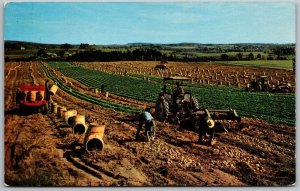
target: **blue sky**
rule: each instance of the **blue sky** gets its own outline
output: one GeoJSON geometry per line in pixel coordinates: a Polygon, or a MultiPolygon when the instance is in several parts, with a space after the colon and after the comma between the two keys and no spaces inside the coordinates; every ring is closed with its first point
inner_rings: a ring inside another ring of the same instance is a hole
{"type": "Polygon", "coordinates": [[[28,3],[23,2],[19,3],[7,3],[4,10],[4,39],[57,44],[65,43],[76,44],[84,43],[95,44],[122,44],[138,42],[153,43],[177,43],[184,42],[207,43],[219,43],[223,44],[232,43],[296,43],[295,4],[290,2],[280,3],[276,2],[268,3],[251,2],[253,3],[233,2],[227,3],[219,2],[203,3],[205,2],[166,3],[133,3],[116,3],[111,2],[101,3],[92,2],[88,3],[40,3],[28,3]]]}

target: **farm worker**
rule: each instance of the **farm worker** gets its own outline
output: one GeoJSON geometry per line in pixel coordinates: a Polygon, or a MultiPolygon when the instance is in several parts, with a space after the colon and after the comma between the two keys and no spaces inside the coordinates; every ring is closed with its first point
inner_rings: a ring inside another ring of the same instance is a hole
{"type": "Polygon", "coordinates": [[[104,91],[105,86],[103,85],[101,85],[101,92],[103,95],[104,91]]]}
{"type": "Polygon", "coordinates": [[[199,130],[198,134],[199,136],[198,143],[204,143],[204,139],[208,136],[209,136],[209,143],[212,144],[216,141],[214,140],[215,128],[215,123],[213,119],[211,118],[209,114],[207,115],[201,116],[200,119],[199,130]]]}
{"type": "Polygon", "coordinates": [[[151,114],[150,112],[150,108],[148,107],[147,107],[144,112],[140,115],[139,122],[139,124],[136,135],[136,139],[139,139],[140,137],[140,132],[142,128],[144,123],[145,123],[145,134],[147,130],[150,131],[155,131],[155,126],[154,119],[151,114]]]}
{"type": "Polygon", "coordinates": [[[45,99],[46,101],[50,101],[50,89],[49,80],[46,80],[45,85],[46,90],[45,95],[46,93],[45,99]]]}
{"type": "MultiPolygon", "coordinates": [[[[182,101],[184,97],[184,90],[182,86],[183,85],[179,85],[181,84],[177,81],[176,83],[176,87],[174,91],[173,101],[175,105],[176,108],[178,105],[178,103],[182,102],[182,101]]],[[[179,109],[178,107],[177,110],[179,109]]]]}
{"type": "Polygon", "coordinates": [[[176,82],[176,86],[175,93],[177,96],[183,94],[184,94],[184,90],[182,86],[182,84],[181,86],[179,82],[176,82]]]}

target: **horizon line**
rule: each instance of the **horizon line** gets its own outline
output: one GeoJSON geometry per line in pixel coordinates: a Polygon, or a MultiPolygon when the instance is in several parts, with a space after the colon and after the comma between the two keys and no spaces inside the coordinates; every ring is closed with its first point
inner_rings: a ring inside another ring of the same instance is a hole
{"type": "Polygon", "coordinates": [[[59,45],[64,44],[77,45],[84,44],[100,46],[113,46],[115,45],[124,46],[132,44],[142,44],[157,45],[161,45],[180,44],[197,44],[206,45],[210,44],[215,45],[226,45],[245,44],[275,44],[279,45],[294,44],[294,45],[297,43],[293,42],[280,43],[276,42],[244,42],[226,43],[209,43],[191,42],[180,42],[166,43],[148,42],[137,42],[123,43],[117,44],[119,43],[105,44],[99,44],[83,42],[79,43],[80,44],[74,43],[65,42],[61,43],[55,43],[37,42],[30,41],[14,40],[4,40],[4,42],[11,41],[15,42],[30,43],[40,44],[49,45],[59,45]]]}

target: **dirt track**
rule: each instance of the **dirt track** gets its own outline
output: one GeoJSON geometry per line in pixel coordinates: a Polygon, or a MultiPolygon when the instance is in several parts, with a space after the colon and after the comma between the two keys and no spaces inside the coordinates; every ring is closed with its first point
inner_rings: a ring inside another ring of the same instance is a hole
{"type": "MultiPolygon", "coordinates": [[[[71,128],[64,123],[53,114],[44,115],[40,114],[35,114],[24,116],[18,115],[15,99],[15,93],[18,86],[23,83],[32,83],[43,84],[46,78],[36,62],[28,63],[5,63],[5,183],[12,186],[25,185],[32,186],[36,185],[83,186],[103,186],[132,185],[136,186],[147,185],[227,186],[254,185],[292,185],[295,181],[295,127],[270,124],[260,120],[243,118],[243,128],[237,129],[235,124],[231,124],[232,128],[226,133],[217,134],[217,144],[213,146],[200,145],[196,143],[198,138],[197,134],[193,132],[179,129],[177,125],[157,123],[157,139],[151,143],[134,140],[137,122],[132,120],[132,116],[105,109],[73,97],[60,90],[52,99],[69,109],[75,109],[81,114],[86,116],[88,122],[95,122],[106,125],[104,141],[106,145],[104,150],[99,153],[86,153],[82,148],[83,136],[73,135],[71,128]]],[[[108,98],[116,102],[126,102],[125,98],[116,97],[108,98]]],[[[84,86],[80,86],[75,84],[76,88],[84,90],[84,86]]],[[[141,102],[132,103],[142,106],[141,102]]],[[[129,103],[135,100],[128,100],[129,103]]]]}

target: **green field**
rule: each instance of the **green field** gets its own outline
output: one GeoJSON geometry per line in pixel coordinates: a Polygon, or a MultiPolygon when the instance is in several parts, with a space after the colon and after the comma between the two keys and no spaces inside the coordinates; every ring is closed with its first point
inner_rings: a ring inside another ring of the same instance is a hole
{"type": "MultiPolygon", "coordinates": [[[[243,56],[243,58],[247,58],[248,56],[251,52],[234,52],[218,53],[211,53],[195,52],[188,52],[186,53],[197,55],[195,56],[201,57],[205,56],[206,57],[210,57],[212,56],[217,58],[221,57],[222,54],[227,54],[229,56],[235,56],[239,53],[241,53],[243,56]]],[[[258,54],[260,54],[266,58],[267,58],[268,54],[263,52],[252,52],[255,58],[256,58],[258,54]]]]}
{"type": "MultiPolygon", "coordinates": [[[[204,108],[213,109],[227,109],[231,108],[236,109],[238,113],[242,116],[257,118],[271,122],[291,125],[295,125],[295,94],[278,94],[262,92],[254,93],[246,92],[241,89],[232,87],[196,84],[191,84],[187,88],[191,89],[195,96],[199,101],[200,105],[204,108]]],[[[156,83],[162,79],[156,78],[152,81],[143,80],[143,76],[125,76],[110,74],[86,68],[75,66],[67,62],[49,62],[49,66],[61,72],[66,76],[74,79],[89,87],[98,88],[105,84],[105,90],[117,95],[144,101],[149,102],[155,102],[162,87],[160,83],[156,83]]]]}
{"type": "Polygon", "coordinates": [[[292,70],[293,68],[292,60],[254,60],[252,61],[224,61],[214,62],[216,63],[232,65],[250,66],[257,67],[263,67],[272,68],[285,69],[292,70]]]}

